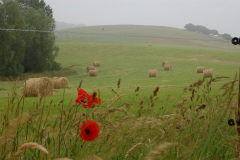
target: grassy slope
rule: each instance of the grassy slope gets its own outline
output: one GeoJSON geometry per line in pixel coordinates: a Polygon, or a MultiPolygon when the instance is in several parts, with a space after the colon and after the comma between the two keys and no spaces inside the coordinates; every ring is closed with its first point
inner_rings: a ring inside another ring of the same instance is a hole
{"type": "MultiPolygon", "coordinates": [[[[165,98],[169,95],[173,97],[176,103],[187,94],[183,94],[183,87],[202,78],[202,74],[196,74],[196,66],[204,66],[208,69],[213,69],[214,77],[221,76],[228,76],[232,78],[238,70],[240,56],[239,52],[213,50],[177,48],[159,47],[151,46],[153,47],[144,46],[107,44],[83,43],[70,42],[68,43],[58,43],[61,49],[57,61],[62,63],[63,66],[67,66],[75,64],[81,64],[81,66],[75,67],[78,73],[78,75],[68,77],[70,89],[66,89],[66,97],[68,100],[73,99],[72,102],[76,97],[76,89],[80,81],[83,80],[83,85],[81,86],[89,92],[99,89],[103,98],[108,99],[114,95],[111,91],[111,89],[116,87],[117,82],[120,77],[122,81],[121,88],[130,98],[135,95],[133,91],[134,91],[136,87],[140,86],[139,100],[140,98],[150,94],[156,86],[160,86],[160,95],[165,98]],[[89,77],[85,67],[92,65],[92,62],[97,60],[100,61],[101,65],[98,69],[98,77],[89,77]],[[161,66],[162,61],[168,60],[172,64],[173,70],[165,72],[161,66]],[[148,69],[158,69],[158,78],[148,78],[148,69]]],[[[6,101],[7,95],[12,85],[8,82],[1,82],[0,87],[8,90],[4,91],[1,91],[1,101],[6,101]]],[[[55,96],[47,98],[50,100],[53,99],[57,102],[62,98],[62,90],[55,90],[55,96]]],[[[219,86],[228,80],[224,80],[215,84],[219,86]]],[[[22,84],[24,82],[19,82],[18,89],[22,84]]],[[[32,100],[38,98],[27,98],[27,100],[32,100]]]]}
{"type": "Polygon", "coordinates": [[[118,25],[114,26],[108,25],[110,26],[93,26],[76,28],[64,30],[61,30],[61,32],[73,32],[71,33],[56,33],[57,38],[56,41],[59,42],[79,42],[102,43],[125,44],[143,45],[147,46],[151,43],[155,46],[168,46],[173,47],[196,48],[217,49],[228,50],[239,50],[239,46],[233,46],[230,41],[229,42],[210,41],[213,40],[219,40],[221,41],[225,39],[218,37],[214,37],[192,32],[187,31],[183,29],[173,28],[170,27],[152,26],[124,25],[118,25]],[[169,39],[159,38],[150,38],[146,36],[162,37],[180,38],[187,39],[200,39],[204,41],[184,40],[169,39]],[[146,37],[131,37],[133,36],[144,36],[146,37]],[[120,36],[113,36],[115,35],[122,35],[120,36]],[[76,34],[78,33],[84,33],[82,34],[76,34]],[[87,34],[89,33],[95,33],[93,34],[87,34]],[[100,35],[93,35],[98,34],[100,35]]]}

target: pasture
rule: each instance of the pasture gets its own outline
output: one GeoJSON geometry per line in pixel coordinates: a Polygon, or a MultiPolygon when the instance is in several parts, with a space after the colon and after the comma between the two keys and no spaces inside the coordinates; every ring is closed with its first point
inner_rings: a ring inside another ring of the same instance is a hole
{"type": "MultiPolygon", "coordinates": [[[[54,159],[66,157],[70,159],[82,159],[89,155],[96,155],[105,160],[138,159],[179,159],[224,159],[228,160],[237,157],[238,152],[236,127],[229,127],[226,121],[230,118],[235,118],[235,109],[230,109],[230,105],[237,105],[237,80],[235,76],[239,69],[240,52],[226,44],[218,47],[211,42],[194,46],[191,42],[184,44],[161,44],[161,40],[155,45],[148,47],[149,41],[142,39],[137,42],[136,38],[131,40],[132,44],[123,39],[98,37],[94,43],[88,42],[89,35],[82,39],[72,36],[72,40],[67,41],[67,37],[62,37],[58,34],[57,45],[61,48],[57,60],[64,67],[78,65],[59,74],[65,73],[69,83],[69,89],[55,89],[53,97],[22,97],[19,90],[25,81],[0,81],[0,113],[1,118],[0,131],[1,159],[11,158],[21,145],[28,142],[35,142],[44,146],[50,153],[46,154],[35,149],[26,149],[20,154],[19,159],[54,159]],[[77,89],[81,80],[83,80],[81,87],[89,93],[97,92],[102,102],[95,107],[87,109],[74,103],[77,96],[77,89]],[[91,119],[98,123],[100,127],[99,138],[90,142],[84,141],[79,137],[81,122],[86,119],[91,119]],[[210,77],[197,87],[189,87],[195,82],[202,80],[204,74],[195,72],[198,66],[203,66],[207,69],[212,69],[214,78],[224,76],[230,78],[217,78],[216,81],[210,83],[210,77]],[[100,61],[100,67],[94,67],[98,72],[98,77],[89,77],[87,67],[92,66],[94,61],[100,61]],[[162,66],[162,61],[169,61],[173,68],[166,72],[162,66]],[[156,69],[158,73],[158,77],[148,77],[148,71],[156,69]],[[198,105],[206,103],[206,109],[195,110],[198,105]],[[160,86],[156,96],[151,97],[156,86],[160,86]],[[121,79],[120,87],[116,84],[121,79]],[[221,91],[221,86],[228,83],[221,91]],[[75,70],[72,75],[67,73],[75,70]],[[191,88],[198,92],[193,93],[191,88]],[[5,135],[8,141],[3,140],[5,135]],[[220,95],[226,91],[225,96],[220,95]],[[138,86],[140,91],[135,91],[138,86]],[[18,121],[20,116],[22,122],[18,121]],[[183,99],[188,99],[184,103],[183,99]]],[[[138,35],[141,30],[121,27],[111,31],[121,30],[121,34],[130,32],[138,35]]],[[[85,30],[85,32],[96,32],[100,27],[83,27],[78,29],[85,30]]],[[[187,37],[198,33],[185,33],[175,29],[178,36],[187,37]]],[[[173,29],[166,27],[164,33],[171,36],[173,29]]],[[[103,31],[111,32],[110,28],[105,26],[103,31]]],[[[37,76],[47,76],[43,73],[37,76]]],[[[148,35],[153,33],[142,32],[148,35]]]]}

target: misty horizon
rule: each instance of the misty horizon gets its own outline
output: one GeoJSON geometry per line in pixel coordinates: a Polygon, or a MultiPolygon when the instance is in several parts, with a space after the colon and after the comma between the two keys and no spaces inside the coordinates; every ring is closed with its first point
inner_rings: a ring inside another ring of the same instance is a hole
{"type": "Polygon", "coordinates": [[[209,29],[216,29],[221,34],[227,33],[234,37],[240,37],[240,10],[239,12],[240,1],[228,0],[230,1],[222,0],[201,1],[197,0],[170,0],[172,1],[164,0],[153,0],[149,1],[145,0],[140,1],[134,0],[93,0],[89,1],[83,0],[45,0],[46,4],[49,4],[53,9],[53,14],[55,21],[56,21],[74,24],[83,24],[87,26],[114,25],[122,25],[126,24],[133,25],[164,26],[183,29],[186,24],[191,23],[195,25],[201,25],[206,27],[209,29]]]}

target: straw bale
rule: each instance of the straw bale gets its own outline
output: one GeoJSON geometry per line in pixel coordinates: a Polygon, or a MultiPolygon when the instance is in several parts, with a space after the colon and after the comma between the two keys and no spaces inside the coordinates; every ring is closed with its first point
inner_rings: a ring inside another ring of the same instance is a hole
{"type": "Polygon", "coordinates": [[[24,83],[22,88],[21,89],[21,94],[24,94],[25,97],[30,97],[47,96],[53,96],[53,87],[52,83],[50,79],[46,77],[42,77],[40,78],[31,78],[26,81],[26,83],[24,83]]]}
{"type": "Polygon", "coordinates": [[[68,86],[68,81],[66,77],[54,77],[52,80],[53,87],[54,89],[58,89],[67,88],[68,86]]]}
{"type": "Polygon", "coordinates": [[[164,65],[169,64],[171,63],[168,61],[164,61],[166,62],[162,62],[162,67],[164,67],[164,65]]]}
{"type": "Polygon", "coordinates": [[[172,70],[172,66],[169,64],[165,64],[164,66],[164,70],[172,70]]]}
{"type": "Polygon", "coordinates": [[[94,63],[93,61],[93,66],[95,67],[99,67],[100,66],[100,62],[99,61],[95,61],[94,63]]]}
{"type": "Polygon", "coordinates": [[[157,71],[158,70],[149,70],[149,77],[157,77],[158,76],[157,71]]]}
{"type": "Polygon", "coordinates": [[[96,77],[98,73],[97,70],[90,70],[89,72],[89,76],[93,76],[96,77]]]}
{"type": "Polygon", "coordinates": [[[203,73],[203,70],[205,70],[205,67],[197,67],[197,73],[203,73]]]}
{"type": "Polygon", "coordinates": [[[203,70],[203,78],[212,78],[213,77],[213,73],[212,69],[207,69],[209,70],[203,70]]]}
{"type": "Polygon", "coordinates": [[[87,68],[87,72],[91,71],[89,70],[94,70],[94,66],[88,66],[87,68]]]}

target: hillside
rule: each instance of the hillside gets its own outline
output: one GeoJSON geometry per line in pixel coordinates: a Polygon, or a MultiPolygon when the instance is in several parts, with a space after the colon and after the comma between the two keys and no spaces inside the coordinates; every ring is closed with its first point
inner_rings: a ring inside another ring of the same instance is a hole
{"type": "Polygon", "coordinates": [[[83,24],[77,24],[79,25],[73,24],[62,22],[60,22],[56,21],[56,30],[61,30],[73,28],[86,26],[83,24]]]}
{"type": "Polygon", "coordinates": [[[214,49],[231,50],[235,50],[239,51],[240,50],[239,46],[232,45],[231,41],[227,41],[220,37],[209,36],[198,33],[187,31],[185,29],[181,29],[169,27],[159,26],[152,26],[130,25],[107,25],[105,26],[91,26],[75,28],[70,29],[62,30],[56,33],[57,39],[56,37],[56,42],[81,42],[100,43],[123,44],[127,44],[142,45],[147,46],[151,44],[155,46],[178,47],[189,48],[197,48],[214,49]]]}

